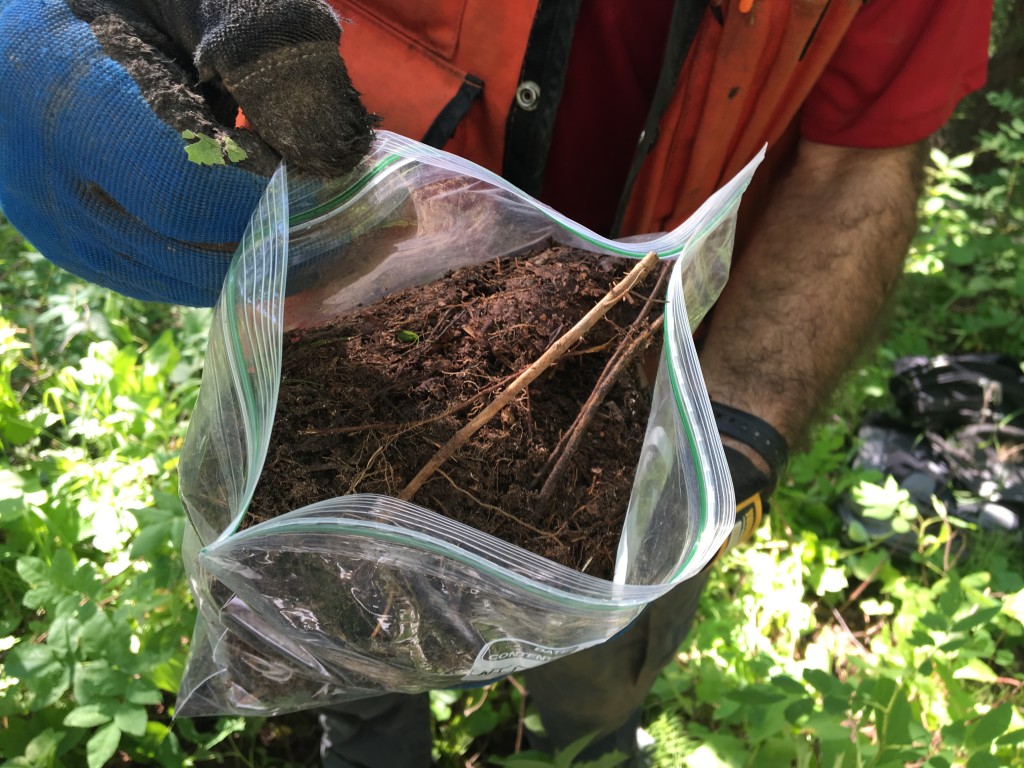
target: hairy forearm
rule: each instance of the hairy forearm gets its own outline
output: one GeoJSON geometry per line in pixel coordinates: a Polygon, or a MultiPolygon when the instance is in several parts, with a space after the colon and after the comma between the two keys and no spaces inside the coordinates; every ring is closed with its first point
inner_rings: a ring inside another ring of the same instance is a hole
{"type": "Polygon", "coordinates": [[[778,185],[712,314],[700,358],[711,398],[753,413],[776,427],[791,445],[800,443],[816,410],[821,407],[864,346],[900,273],[914,229],[920,159],[919,146],[880,150],[841,148],[801,141],[794,169],[778,185]]]}

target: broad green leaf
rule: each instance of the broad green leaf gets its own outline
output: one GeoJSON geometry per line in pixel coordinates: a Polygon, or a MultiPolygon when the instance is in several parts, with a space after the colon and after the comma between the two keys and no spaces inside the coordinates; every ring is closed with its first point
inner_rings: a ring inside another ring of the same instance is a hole
{"type": "Polygon", "coordinates": [[[865,481],[860,481],[853,489],[852,494],[855,500],[862,508],[863,516],[870,519],[888,520],[893,518],[901,504],[909,503],[909,492],[899,486],[896,480],[891,475],[886,478],[884,485],[879,485],[865,481]]]}
{"type": "Polygon", "coordinates": [[[119,745],[121,737],[121,731],[115,723],[109,723],[98,730],[88,741],[86,747],[87,760],[89,768],[102,768],[115,753],[119,745]]]}
{"type": "Polygon", "coordinates": [[[766,687],[758,686],[751,686],[738,690],[727,693],[728,698],[739,702],[745,705],[759,707],[768,706],[781,702],[787,698],[786,694],[766,687]]]}
{"type": "Polygon", "coordinates": [[[1009,726],[1013,716],[1013,707],[1009,704],[1003,704],[987,713],[967,727],[966,743],[968,747],[987,749],[991,743],[1004,734],[1009,726]]]}
{"type": "Polygon", "coordinates": [[[7,469],[0,468],[0,522],[10,525],[24,516],[26,512],[25,493],[25,479],[20,475],[7,469]]]}
{"type": "Polygon", "coordinates": [[[895,607],[892,601],[887,600],[881,601],[873,598],[870,598],[860,601],[859,606],[866,616],[886,616],[895,614],[895,607]]]}
{"type": "Polygon", "coordinates": [[[966,764],[966,768],[1008,768],[1001,760],[990,754],[985,752],[979,752],[972,755],[966,764]]]}
{"type": "Polygon", "coordinates": [[[127,674],[113,669],[105,659],[101,659],[76,665],[74,681],[74,693],[76,700],[82,704],[97,702],[122,696],[129,685],[127,674]]]}
{"type": "Polygon", "coordinates": [[[507,768],[552,768],[555,764],[552,759],[543,753],[531,750],[525,751],[508,758],[494,757],[490,759],[495,765],[502,766],[507,766],[507,768]]]}
{"type": "Polygon", "coordinates": [[[829,566],[823,569],[819,577],[815,586],[815,594],[822,596],[829,593],[835,593],[840,592],[848,586],[848,582],[845,571],[841,568],[829,566]]]}
{"type": "Polygon", "coordinates": [[[852,732],[848,725],[844,725],[840,718],[820,713],[810,715],[804,726],[823,743],[832,743],[837,742],[850,744],[852,732]]]}
{"type": "Polygon", "coordinates": [[[908,745],[912,742],[910,730],[913,714],[911,706],[907,698],[909,692],[904,689],[897,692],[892,701],[889,711],[885,716],[884,725],[885,740],[888,745],[908,745]]]}
{"type": "Polygon", "coordinates": [[[839,683],[834,676],[821,670],[813,669],[805,669],[803,673],[803,677],[805,681],[822,694],[828,694],[837,688],[839,683]]]}
{"type": "Polygon", "coordinates": [[[629,759],[626,755],[618,751],[613,751],[610,753],[606,753],[595,759],[570,764],[575,768],[618,768],[626,766],[629,759]]]}
{"type": "Polygon", "coordinates": [[[770,683],[773,688],[790,695],[804,697],[808,695],[806,688],[799,682],[787,675],[779,675],[771,679],[770,683]]]}
{"type": "Polygon", "coordinates": [[[836,690],[823,696],[823,710],[828,714],[840,718],[850,710],[851,704],[849,697],[842,695],[842,691],[836,690]]]}
{"type": "Polygon", "coordinates": [[[973,613],[957,621],[950,629],[951,632],[969,632],[992,621],[997,616],[1002,609],[1002,606],[994,606],[990,608],[980,608],[973,613]]]}
{"type": "Polygon", "coordinates": [[[243,149],[229,136],[225,136],[223,140],[224,150],[227,157],[228,161],[234,163],[243,161],[248,158],[247,152],[243,149]]]}
{"type": "MultiPolygon", "coordinates": [[[[6,414],[0,421],[0,433],[3,437],[5,443],[12,446],[19,446],[27,443],[44,431],[42,424],[27,420],[11,414],[6,414]]],[[[0,498],[0,516],[4,511],[3,500],[0,498]]],[[[36,417],[38,421],[42,421],[41,417],[36,417]]]]}
{"type": "Polygon", "coordinates": [[[1024,727],[1002,734],[995,742],[999,745],[1009,746],[1024,743],[1024,727]]]}
{"type": "Polygon", "coordinates": [[[923,755],[923,751],[904,747],[898,747],[888,746],[880,751],[872,764],[880,768],[906,768],[907,765],[920,760],[923,755]]]}
{"type": "Polygon", "coordinates": [[[125,704],[118,707],[114,715],[114,721],[120,730],[133,736],[140,737],[144,735],[148,718],[147,712],[144,707],[136,706],[129,704],[125,704]]]}
{"type": "Polygon", "coordinates": [[[937,166],[941,168],[950,164],[950,157],[940,149],[936,147],[930,148],[929,156],[932,162],[937,166]]]}
{"type": "Polygon", "coordinates": [[[995,743],[1004,746],[1010,746],[1024,742],[1024,728],[1018,728],[1015,730],[1009,731],[995,739],[995,743]]]}
{"type": "Polygon", "coordinates": [[[83,623],[83,632],[81,638],[81,647],[87,657],[102,657],[109,648],[114,628],[104,610],[97,610],[92,616],[83,623]]]}
{"type": "Polygon", "coordinates": [[[866,543],[870,538],[863,524],[856,520],[850,520],[846,528],[846,532],[851,541],[857,544],[866,543]]]}
{"type": "Polygon", "coordinates": [[[61,548],[55,552],[50,565],[50,575],[52,580],[66,588],[69,592],[78,591],[75,581],[76,566],[73,558],[71,554],[67,549],[61,548]]]}
{"type": "Polygon", "coordinates": [[[200,165],[225,165],[225,161],[222,146],[217,140],[204,134],[186,130],[181,133],[182,138],[193,142],[185,145],[185,151],[190,161],[200,165]]]}
{"type": "MultiPolygon", "coordinates": [[[[430,705],[433,716],[440,722],[445,722],[451,719],[453,712],[452,707],[459,698],[458,692],[453,690],[437,690],[430,692],[430,705]]],[[[161,686],[164,690],[173,690],[161,686]]]]}
{"type": "Polygon", "coordinates": [[[50,766],[54,764],[59,746],[62,740],[62,734],[48,728],[33,738],[26,748],[24,754],[32,768],[39,766],[50,766]]]}
{"type": "Polygon", "coordinates": [[[720,700],[714,710],[712,717],[716,722],[733,723],[736,721],[736,713],[740,712],[744,709],[745,705],[741,700],[734,698],[729,697],[720,700]]]}
{"type": "Polygon", "coordinates": [[[46,609],[59,603],[63,593],[59,588],[51,584],[40,585],[26,591],[22,599],[22,604],[26,607],[35,610],[46,609]]]}
{"type": "MultiPolygon", "coordinates": [[[[180,656],[172,656],[163,663],[153,667],[148,676],[151,682],[161,690],[173,693],[178,690],[184,670],[184,659],[180,656]]],[[[432,712],[436,712],[432,704],[432,712]]]]}
{"type": "Polygon", "coordinates": [[[105,707],[99,704],[86,704],[75,708],[64,718],[63,724],[70,727],[85,728],[93,728],[111,721],[112,717],[109,711],[110,707],[105,707]]]}
{"type": "Polygon", "coordinates": [[[994,682],[998,677],[988,664],[977,658],[972,658],[964,665],[954,670],[952,675],[954,679],[963,680],[973,680],[978,682],[989,683],[994,682]]]}
{"type": "Polygon", "coordinates": [[[466,715],[462,725],[468,735],[474,738],[493,732],[505,719],[500,711],[490,706],[484,706],[466,715]]]}
{"type": "Polygon", "coordinates": [[[28,706],[31,711],[38,711],[52,705],[62,697],[69,687],[71,678],[69,666],[58,659],[52,649],[46,646],[23,642],[12,648],[5,658],[4,664],[7,675],[17,677],[28,693],[28,706]]]}
{"type": "Polygon", "coordinates": [[[903,515],[892,518],[891,523],[890,522],[893,531],[898,534],[908,533],[911,529],[911,524],[903,515]]]}
{"type": "Polygon", "coordinates": [[[46,583],[50,581],[50,570],[49,566],[45,561],[38,557],[26,555],[18,558],[16,564],[16,570],[19,576],[30,586],[35,586],[46,583]]]}
{"type": "Polygon", "coordinates": [[[534,712],[526,715],[523,720],[524,728],[533,733],[540,734],[544,734],[545,730],[538,714],[534,712]]]}
{"type": "Polygon", "coordinates": [[[969,167],[973,164],[974,158],[974,153],[965,153],[949,159],[949,166],[956,169],[964,169],[969,167]]]}
{"type": "Polygon", "coordinates": [[[152,556],[165,547],[170,540],[173,521],[169,519],[160,523],[150,524],[142,528],[132,541],[130,555],[134,559],[146,559],[152,556]]]}
{"type": "Polygon", "coordinates": [[[576,758],[594,738],[595,734],[586,734],[562,749],[557,751],[554,762],[555,765],[561,768],[571,766],[573,762],[576,758]]]}
{"type": "Polygon", "coordinates": [[[757,764],[763,766],[791,766],[797,764],[798,747],[793,737],[789,736],[771,738],[761,745],[757,753],[757,764]]]}
{"type": "Polygon", "coordinates": [[[789,724],[786,718],[786,708],[776,705],[752,707],[747,711],[748,726],[747,737],[755,742],[762,742],[775,735],[789,732],[789,724]]]}
{"type": "Polygon", "coordinates": [[[798,725],[802,719],[808,716],[814,711],[815,703],[810,697],[795,701],[787,706],[784,713],[787,721],[794,725],[798,725]]]}
{"type": "Polygon", "coordinates": [[[1024,588],[1007,597],[1003,602],[1003,611],[1020,623],[1024,625],[1024,588]]]}
{"type": "Polygon", "coordinates": [[[67,659],[74,656],[78,648],[83,631],[83,626],[74,615],[58,615],[53,621],[48,631],[47,638],[47,645],[52,648],[59,657],[67,659]]]}
{"type": "Polygon", "coordinates": [[[159,690],[151,687],[145,682],[134,680],[133,687],[128,693],[126,698],[129,703],[139,705],[156,705],[161,703],[163,699],[162,695],[159,690]]]}

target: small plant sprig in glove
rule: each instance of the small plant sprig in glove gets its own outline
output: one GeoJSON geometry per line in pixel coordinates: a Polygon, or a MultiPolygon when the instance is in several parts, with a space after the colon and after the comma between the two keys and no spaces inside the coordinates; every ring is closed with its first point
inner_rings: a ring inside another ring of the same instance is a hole
{"type": "Polygon", "coordinates": [[[320,0],[6,0],[0,7],[0,208],[46,257],[87,279],[139,298],[205,306],[216,300],[233,251],[270,175],[282,157],[292,170],[323,176],[340,176],[352,170],[370,148],[373,124],[351,83],[339,51],[341,30],[334,12],[320,0]],[[240,107],[251,130],[234,128],[240,107]]]}

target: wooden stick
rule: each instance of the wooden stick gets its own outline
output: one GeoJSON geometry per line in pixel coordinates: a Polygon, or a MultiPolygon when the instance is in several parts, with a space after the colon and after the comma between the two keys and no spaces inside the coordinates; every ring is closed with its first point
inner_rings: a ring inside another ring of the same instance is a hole
{"type": "Polygon", "coordinates": [[[563,475],[583,436],[589,427],[599,407],[625,367],[633,358],[641,346],[645,345],[662,327],[664,317],[660,316],[633,339],[620,357],[616,360],[615,364],[594,390],[585,409],[581,409],[580,416],[567,434],[568,436],[539,494],[538,503],[542,510],[549,504],[558,483],[563,475]]]}
{"type": "Polygon", "coordinates": [[[566,446],[576,432],[580,423],[585,420],[589,421],[588,412],[600,404],[597,393],[601,390],[602,384],[613,371],[618,375],[619,360],[625,349],[630,347],[632,338],[639,334],[644,334],[644,322],[657,297],[661,297],[663,284],[672,268],[672,264],[664,264],[656,285],[647,299],[645,304],[623,336],[619,344],[607,362],[594,389],[572,423],[551,452],[543,467],[535,474],[530,486],[532,490],[540,485],[542,481],[549,476],[566,446]]]}
{"type": "Polygon", "coordinates": [[[436,415],[415,421],[398,423],[394,422],[386,423],[379,422],[375,423],[350,426],[319,428],[312,428],[300,430],[299,434],[306,435],[326,435],[349,434],[367,431],[381,432],[386,431],[396,431],[400,434],[436,421],[447,418],[472,405],[478,400],[491,391],[497,389],[514,376],[508,375],[501,380],[481,389],[472,396],[436,415]]]}
{"type": "Polygon", "coordinates": [[[409,501],[441,465],[485,424],[549,367],[560,359],[563,354],[592,328],[609,310],[625,296],[635,284],[645,277],[658,262],[658,256],[652,251],[643,259],[617,284],[575,325],[558,339],[535,361],[522,372],[512,383],[454,435],[427,463],[402,491],[397,498],[409,501]]]}

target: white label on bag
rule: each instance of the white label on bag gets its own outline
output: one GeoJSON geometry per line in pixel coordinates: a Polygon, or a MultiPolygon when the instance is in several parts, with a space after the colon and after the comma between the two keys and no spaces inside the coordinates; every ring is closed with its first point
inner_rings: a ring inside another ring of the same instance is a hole
{"type": "Polygon", "coordinates": [[[504,638],[488,642],[480,651],[471,669],[462,679],[469,681],[481,681],[502,677],[552,661],[600,643],[600,640],[567,647],[551,647],[537,644],[529,641],[512,638],[504,638]]]}

